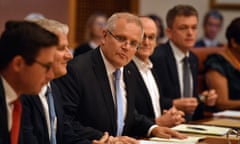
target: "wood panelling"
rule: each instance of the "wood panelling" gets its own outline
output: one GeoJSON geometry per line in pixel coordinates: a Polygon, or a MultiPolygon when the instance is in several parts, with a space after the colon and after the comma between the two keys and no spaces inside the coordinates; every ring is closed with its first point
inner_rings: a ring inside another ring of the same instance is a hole
{"type": "Polygon", "coordinates": [[[138,14],[138,6],[139,8],[138,0],[120,0],[122,1],[116,0],[72,0],[70,3],[70,26],[72,31],[70,35],[70,36],[72,47],[75,47],[82,42],[83,42],[84,32],[86,26],[86,22],[89,16],[94,13],[99,12],[105,13],[108,16],[110,16],[115,12],[125,11],[130,12],[137,14],[138,14]]]}

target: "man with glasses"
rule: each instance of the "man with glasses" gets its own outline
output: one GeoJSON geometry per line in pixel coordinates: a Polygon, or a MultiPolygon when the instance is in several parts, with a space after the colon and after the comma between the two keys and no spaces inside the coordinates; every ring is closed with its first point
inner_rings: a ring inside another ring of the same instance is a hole
{"type": "MultiPolygon", "coordinates": [[[[79,144],[91,144],[91,141],[86,140],[82,140],[81,135],[77,136],[72,130],[72,127],[67,120],[64,115],[61,98],[61,93],[56,85],[52,80],[67,74],[67,62],[73,58],[72,54],[69,49],[68,37],[69,28],[68,26],[57,21],[50,19],[38,19],[33,21],[38,24],[44,28],[57,35],[59,39],[59,43],[57,47],[52,65],[52,70],[55,76],[48,80],[49,82],[45,85],[42,88],[38,95],[34,96],[29,95],[25,95],[21,96],[21,99],[23,106],[22,126],[21,131],[22,140],[23,144],[72,144],[70,143],[79,144]],[[55,112],[55,116],[52,116],[52,112],[55,112]],[[51,102],[51,97],[53,99],[51,102]]],[[[99,143],[93,143],[96,144],[101,144],[99,143]]]]}
{"type": "Polygon", "coordinates": [[[65,113],[72,119],[76,133],[81,132],[80,123],[87,127],[89,135],[85,135],[88,139],[98,139],[102,136],[104,131],[108,131],[111,136],[117,136],[109,140],[111,142],[119,141],[123,143],[135,144],[138,141],[127,136],[138,136],[147,137],[145,136],[173,137],[184,138],[185,136],[165,127],[159,127],[145,117],[136,113],[134,103],[134,99],[137,89],[134,89],[134,77],[131,72],[132,71],[131,67],[125,67],[131,60],[141,43],[143,35],[143,27],[138,17],[128,13],[116,13],[109,18],[107,22],[106,28],[103,32],[103,38],[100,47],[88,53],[79,56],[69,62],[67,75],[55,81],[58,85],[63,94],[64,106],[65,113]]]}
{"type": "Polygon", "coordinates": [[[181,123],[185,121],[185,120],[182,116],[185,114],[181,111],[179,111],[174,107],[168,110],[161,109],[161,97],[162,93],[160,83],[155,70],[151,61],[150,58],[157,44],[156,40],[157,36],[157,27],[155,23],[151,18],[147,17],[139,17],[142,23],[144,28],[144,35],[143,40],[141,46],[137,51],[133,60],[130,64],[134,65],[135,71],[131,71],[137,78],[136,86],[138,90],[137,91],[137,98],[135,98],[135,102],[136,108],[139,113],[144,115],[151,119],[160,126],[164,126],[171,127],[181,123]],[[164,113],[161,112],[164,111],[164,113]]]}
{"type": "Polygon", "coordinates": [[[57,36],[42,28],[36,24],[30,22],[22,21],[10,21],[6,23],[4,32],[2,34],[0,40],[0,144],[18,144],[20,140],[19,139],[19,135],[21,116],[22,107],[21,103],[19,99],[20,95],[25,94],[36,94],[40,91],[42,86],[46,83],[48,79],[53,77],[53,73],[51,69],[50,69],[53,62],[54,56],[58,42],[57,36]]]}

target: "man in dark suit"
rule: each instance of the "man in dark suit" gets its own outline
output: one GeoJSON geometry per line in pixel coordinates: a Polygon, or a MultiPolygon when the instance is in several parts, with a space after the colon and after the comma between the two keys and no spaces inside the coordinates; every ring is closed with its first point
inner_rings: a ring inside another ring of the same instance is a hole
{"type": "MultiPolygon", "coordinates": [[[[23,111],[21,133],[23,144],[54,144],[52,143],[61,144],[75,144],[79,143],[84,144],[90,144],[93,142],[86,140],[82,140],[80,135],[76,136],[72,130],[72,127],[64,115],[64,111],[63,111],[61,99],[61,95],[60,91],[53,81],[52,81],[45,85],[42,89],[40,93],[36,96],[23,95],[21,98],[23,105],[23,111]],[[51,114],[50,101],[47,94],[46,95],[48,87],[50,88],[53,98],[54,109],[56,114],[54,118],[54,125],[56,126],[52,132],[51,129],[51,114]],[[54,139],[51,135],[54,134],[54,139]]],[[[57,21],[49,19],[39,19],[33,21],[38,24],[44,28],[57,35],[59,39],[59,42],[52,65],[53,76],[46,79],[46,82],[55,79],[64,75],[67,73],[66,66],[67,62],[73,57],[68,47],[68,39],[67,37],[69,29],[68,26],[57,21]]]]}
{"type": "Polygon", "coordinates": [[[207,106],[214,106],[216,101],[217,96],[214,90],[203,92],[205,100],[201,103],[198,96],[197,85],[197,74],[198,62],[197,58],[189,49],[193,47],[196,39],[197,31],[198,15],[196,10],[192,6],[186,5],[177,5],[168,11],[167,16],[167,35],[169,39],[167,43],[156,48],[154,53],[152,56],[152,60],[157,72],[163,87],[162,88],[163,94],[162,98],[163,108],[169,108],[175,106],[176,108],[185,112],[187,120],[203,118],[203,112],[207,106]],[[187,59],[186,68],[184,63],[183,58],[187,59]]]}
{"type": "Polygon", "coordinates": [[[210,10],[204,17],[203,22],[203,26],[204,36],[195,43],[195,47],[221,47],[224,45],[216,39],[219,33],[221,30],[223,23],[223,17],[221,13],[219,11],[215,10],[210,10]]]}
{"type": "Polygon", "coordinates": [[[57,36],[42,28],[36,24],[30,22],[22,21],[12,21],[6,23],[4,32],[2,33],[0,41],[0,144],[18,144],[19,140],[19,136],[22,106],[19,99],[20,95],[24,93],[29,94],[37,94],[40,90],[44,83],[46,78],[54,74],[52,72],[50,69],[54,56],[58,40],[57,36]]]}
{"type": "Polygon", "coordinates": [[[139,113],[144,115],[154,120],[158,125],[163,126],[171,127],[184,122],[184,118],[182,117],[184,114],[183,112],[179,111],[174,107],[168,110],[161,109],[161,88],[160,83],[155,70],[151,61],[150,58],[156,46],[157,30],[156,24],[153,20],[148,17],[139,17],[142,23],[144,28],[144,37],[141,46],[137,51],[133,60],[130,64],[132,64],[135,69],[136,70],[131,72],[136,76],[138,81],[136,82],[137,92],[137,98],[135,98],[135,102],[136,108],[139,113]]]}
{"type": "Polygon", "coordinates": [[[81,124],[87,127],[90,133],[92,134],[91,139],[97,139],[102,136],[104,131],[108,131],[110,135],[116,136],[115,138],[125,143],[137,143],[136,140],[126,136],[145,136],[150,135],[155,136],[168,137],[175,136],[173,137],[183,138],[184,136],[170,129],[162,127],[159,127],[145,117],[139,114],[135,111],[134,100],[136,89],[134,89],[134,77],[131,72],[133,68],[124,66],[128,64],[134,55],[142,39],[143,33],[143,27],[138,17],[128,13],[117,13],[109,17],[106,28],[103,32],[103,39],[100,47],[88,53],[75,57],[68,65],[68,73],[66,76],[59,78],[56,82],[64,95],[64,111],[72,120],[76,133],[81,130],[79,126],[81,124]],[[113,79],[113,74],[120,71],[122,74],[120,78],[120,88],[121,96],[119,93],[119,85],[114,88],[114,84],[118,79],[117,78],[113,79]],[[122,115],[124,123],[116,121],[119,119],[122,115]],[[120,108],[124,112],[120,116],[120,108]],[[116,133],[120,129],[123,128],[120,133],[116,133]],[[122,105],[117,104],[121,101],[122,105]],[[120,124],[124,124],[122,128],[120,124]]]}

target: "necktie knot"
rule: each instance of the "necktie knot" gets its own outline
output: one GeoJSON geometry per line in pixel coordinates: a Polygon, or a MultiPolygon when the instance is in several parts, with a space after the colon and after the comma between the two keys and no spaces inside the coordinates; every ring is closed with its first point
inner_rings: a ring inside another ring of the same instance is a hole
{"type": "Polygon", "coordinates": [[[189,57],[185,56],[182,61],[184,61],[182,62],[186,64],[189,63],[189,57]]]}
{"type": "Polygon", "coordinates": [[[121,74],[121,70],[120,69],[116,69],[116,70],[113,74],[115,78],[115,80],[120,80],[121,74]]]}

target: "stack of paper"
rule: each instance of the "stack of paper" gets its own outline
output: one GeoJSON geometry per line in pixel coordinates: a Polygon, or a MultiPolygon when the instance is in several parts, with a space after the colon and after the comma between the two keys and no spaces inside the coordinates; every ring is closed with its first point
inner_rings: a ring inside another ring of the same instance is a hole
{"type": "Polygon", "coordinates": [[[181,143],[179,142],[184,143],[195,143],[199,141],[200,140],[205,138],[205,136],[189,136],[185,139],[180,139],[172,138],[168,139],[164,138],[161,138],[155,137],[149,139],[153,141],[170,142],[176,142],[181,143]]]}
{"type": "Polygon", "coordinates": [[[230,131],[230,128],[226,128],[214,126],[201,125],[185,124],[182,124],[178,125],[172,128],[172,129],[182,132],[193,133],[197,133],[207,135],[221,135],[221,136],[226,134],[228,134],[226,133],[230,131]]]}
{"type": "Polygon", "coordinates": [[[226,117],[240,119],[240,111],[226,110],[225,111],[221,111],[221,112],[214,113],[214,116],[219,117],[226,117]]]}

